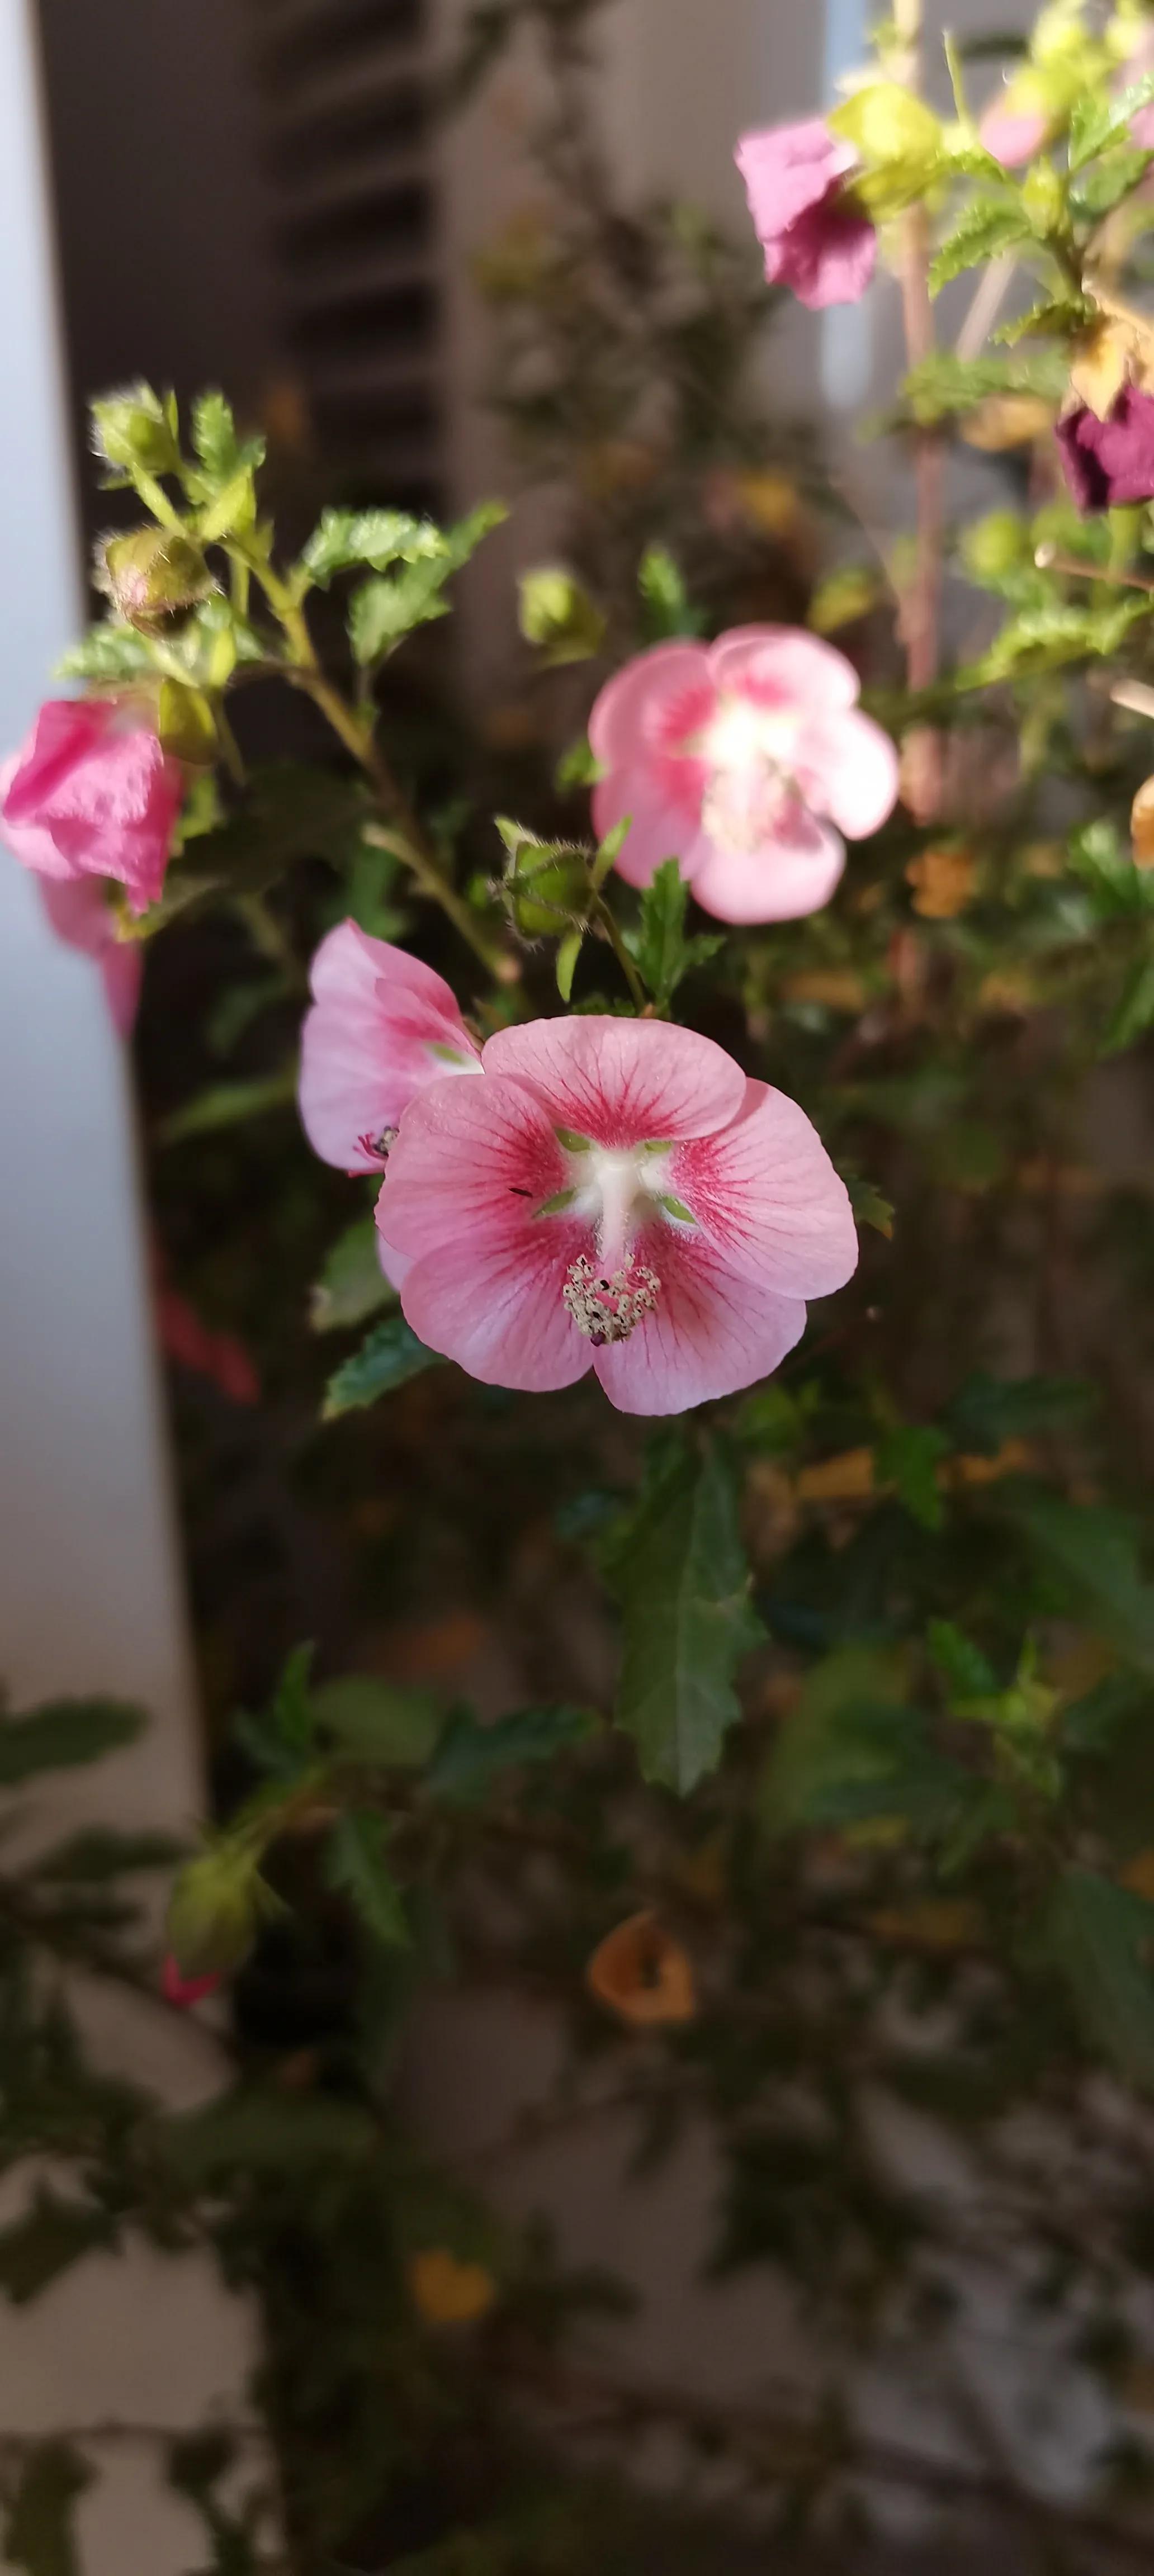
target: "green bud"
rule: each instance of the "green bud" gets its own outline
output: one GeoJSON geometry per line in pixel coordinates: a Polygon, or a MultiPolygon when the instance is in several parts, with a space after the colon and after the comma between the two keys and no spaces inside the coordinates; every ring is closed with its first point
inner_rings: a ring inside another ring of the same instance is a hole
{"type": "Polygon", "coordinates": [[[1029,533],[1025,524],[1014,512],[1005,510],[991,512],[965,530],[961,550],[966,568],[978,580],[995,580],[1030,559],[1029,533]]]}
{"type": "Polygon", "coordinates": [[[214,585],[200,548],[182,533],[151,526],[106,541],[100,552],[98,576],[123,620],[146,631],[170,616],[186,610],[209,595],[214,585]]]}
{"type": "Polygon", "coordinates": [[[174,1884],[167,1915],[167,1938],[182,1974],[189,1976],[224,1974],[240,1964],[253,1944],[261,1910],[262,1887],[253,1851],[224,1841],[207,1849],[184,1867],[174,1884]]]}
{"type": "Polygon", "coordinates": [[[606,630],[606,619],[580,583],[562,568],[541,567],[520,577],[520,628],[525,639],[542,651],[550,664],[557,666],[592,657],[602,648],[606,630]]]}
{"type": "Polygon", "coordinates": [[[1062,227],[1065,212],[1062,182],[1056,168],[1049,159],[1041,158],[1034,161],[1023,180],[1021,192],[1023,210],[1032,231],[1041,240],[1062,227]]]}
{"type": "Polygon", "coordinates": [[[114,394],[91,404],[93,440],[97,454],[115,468],[131,475],[135,469],[154,476],[176,471],[180,463],[174,399],[170,396],[163,403],[150,386],[141,383],[119,394],[114,394]]]}

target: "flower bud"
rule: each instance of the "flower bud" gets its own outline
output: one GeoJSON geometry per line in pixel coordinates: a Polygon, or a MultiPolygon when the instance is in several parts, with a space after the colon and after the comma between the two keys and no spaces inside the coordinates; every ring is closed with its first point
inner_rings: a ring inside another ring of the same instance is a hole
{"type": "Polygon", "coordinates": [[[183,1868],[175,1883],[168,1908],[167,1935],[177,1967],[185,1979],[225,1974],[240,1964],[251,1947],[259,1920],[261,1885],[253,1852],[223,1841],[206,1849],[183,1868]]]}
{"type": "Polygon", "coordinates": [[[600,650],[606,631],[606,619],[580,583],[561,567],[540,567],[520,577],[520,629],[526,640],[540,649],[550,664],[557,666],[589,658],[600,650]]]}
{"type": "Polygon", "coordinates": [[[214,585],[200,548],[180,532],[145,526],[132,534],[107,540],[99,552],[98,579],[107,590],[120,617],[146,631],[169,616],[185,611],[209,595],[214,585]]]}
{"type": "Polygon", "coordinates": [[[175,471],[181,461],[175,431],[175,408],[171,401],[164,405],[150,386],[141,383],[119,394],[109,396],[91,405],[93,441],[97,454],[115,468],[130,475],[137,470],[153,475],[175,471]]]}
{"type": "Polygon", "coordinates": [[[522,937],[558,936],[588,920],[593,894],[589,854],[578,846],[544,842],[514,822],[497,817],[497,825],[508,855],[502,890],[513,924],[522,937]]]}

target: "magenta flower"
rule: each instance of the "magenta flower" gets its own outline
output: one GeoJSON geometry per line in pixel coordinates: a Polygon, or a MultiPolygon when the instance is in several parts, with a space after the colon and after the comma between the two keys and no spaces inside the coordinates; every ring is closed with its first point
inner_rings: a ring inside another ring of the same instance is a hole
{"type": "Polygon", "coordinates": [[[165,752],[152,726],[127,702],[92,698],[45,702],[22,749],[0,774],[0,833],[20,862],[43,876],[64,880],[101,875],[123,883],[134,912],[143,913],[160,896],[184,786],[180,765],[165,752]]]}
{"type": "Polygon", "coordinates": [[[879,828],[898,795],[898,760],[889,736],[856,708],[858,677],[842,654],[804,631],[767,626],[734,630],[711,646],[669,642],[631,661],[600,693],[590,719],[590,741],[605,774],[593,797],[594,820],[601,837],[628,816],[632,824],[616,865],[630,883],[645,886],[664,859],[676,857],[700,904],[719,919],[745,923],[788,919],[811,913],[827,903],[845,866],[842,833],[859,839],[879,828]]]}
{"type": "Polygon", "coordinates": [[[480,1070],[479,1048],[466,1029],[452,990],[437,973],[399,948],[367,934],[348,919],[326,936],[313,959],[310,979],[313,1004],[303,1024],[299,1106],[307,1137],[318,1156],[350,1174],[381,1172],[404,1110],[420,1089],[451,1074],[473,1074],[480,1070]]]}
{"type": "Polygon", "coordinates": [[[676,1025],[589,1015],[501,1030],[483,1048],[481,1081],[436,1083],[405,1111],[378,1204],[378,1225],[388,1246],[409,1262],[400,1294],[406,1319],[422,1340],[486,1383],[539,1392],[568,1386],[593,1368],[613,1405],[632,1414],[667,1414],[731,1393],[774,1370],[805,1329],[805,1299],[841,1287],[856,1267],[857,1242],[847,1194],[810,1122],[792,1100],[745,1075],[714,1042],[676,1025]]]}
{"type": "Polygon", "coordinates": [[[1041,108],[1016,103],[1008,90],[997,94],[982,115],[979,126],[980,141],[986,150],[1006,168],[1016,168],[1034,158],[1044,147],[1051,132],[1052,120],[1041,108]]]}
{"type": "Polygon", "coordinates": [[[46,915],[59,941],[93,958],[99,965],[110,1015],[121,1038],[130,1036],[137,1012],[143,972],[143,950],[137,942],[119,938],[102,881],[89,877],[72,880],[40,875],[39,890],[46,915]]]}
{"type": "Polygon", "coordinates": [[[176,2009],[185,2010],[193,2008],[197,2003],[220,1990],[224,1981],[222,1975],[215,1973],[189,1977],[184,1976],[174,1955],[170,1952],[164,1959],[161,1977],[161,1991],[165,2001],[176,2009]]]}
{"type": "Polygon", "coordinates": [[[1122,387],[1104,420],[1085,404],[1074,405],[1056,424],[1067,483],[1080,510],[1085,514],[1154,499],[1154,396],[1129,383],[1122,387]]]}
{"type": "Polygon", "coordinates": [[[736,148],[735,159],[746,189],[755,229],[765,254],[765,272],[769,283],[786,285],[811,310],[860,299],[873,275],[876,258],[876,233],[868,217],[845,197],[843,183],[858,161],[854,146],[832,135],[821,118],[746,133],[736,148]]]}

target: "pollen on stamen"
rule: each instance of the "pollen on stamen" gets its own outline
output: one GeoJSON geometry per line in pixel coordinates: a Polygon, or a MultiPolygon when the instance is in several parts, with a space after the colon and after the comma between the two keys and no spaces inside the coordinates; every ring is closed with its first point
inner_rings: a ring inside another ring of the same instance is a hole
{"type": "Polygon", "coordinates": [[[568,1268],[562,1300],[580,1332],[598,1348],[627,1340],[639,1323],[656,1308],[660,1291],[658,1275],[647,1266],[630,1261],[611,1275],[597,1272],[587,1256],[582,1255],[568,1268]]]}
{"type": "Polygon", "coordinates": [[[372,1136],[366,1132],[357,1138],[358,1150],[368,1157],[386,1164],[391,1146],[395,1143],[399,1131],[396,1126],[384,1127],[376,1137],[372,1136]]]}

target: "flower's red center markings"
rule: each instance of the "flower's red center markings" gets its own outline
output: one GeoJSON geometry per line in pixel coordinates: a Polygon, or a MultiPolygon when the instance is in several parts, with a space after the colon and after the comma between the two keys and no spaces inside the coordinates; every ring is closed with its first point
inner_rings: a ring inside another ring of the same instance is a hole
{"type": "Polygon", "coordinates": [[[660,1294],[660,1276],[650,1263],[634,1258],[633,1241],[639,1228],[647,1228],[646,1249],[650,1250],[656,1225],[663,1221],[680,1230],[694,1228],[697,1221],[691,1209],[662,1186],[672,1145],[660,1139],[625,1148],[609,1148],[568,1130],[556,1131],[565,1159],[566,1185],[537,1207],[539,1219],[561,1214],[586,1221],[594,1233],[595,1258],[581,1254],[566,1270],[561,1298],[578,1329],[598,1347],[626,1340],[645,1316],[654,1311],[660,1294]]]}
{"type": "Polygon", "coordinates": [[[378,1135],[374,1137],[367,1132],[358,1136],[357,1141],[358,1150],[368,1158],[378,1160],[383,1164],[387,1163],[388,1154],[399,1132],[397,1126],[390,1126],[382,1129],[378,1135]]]}

